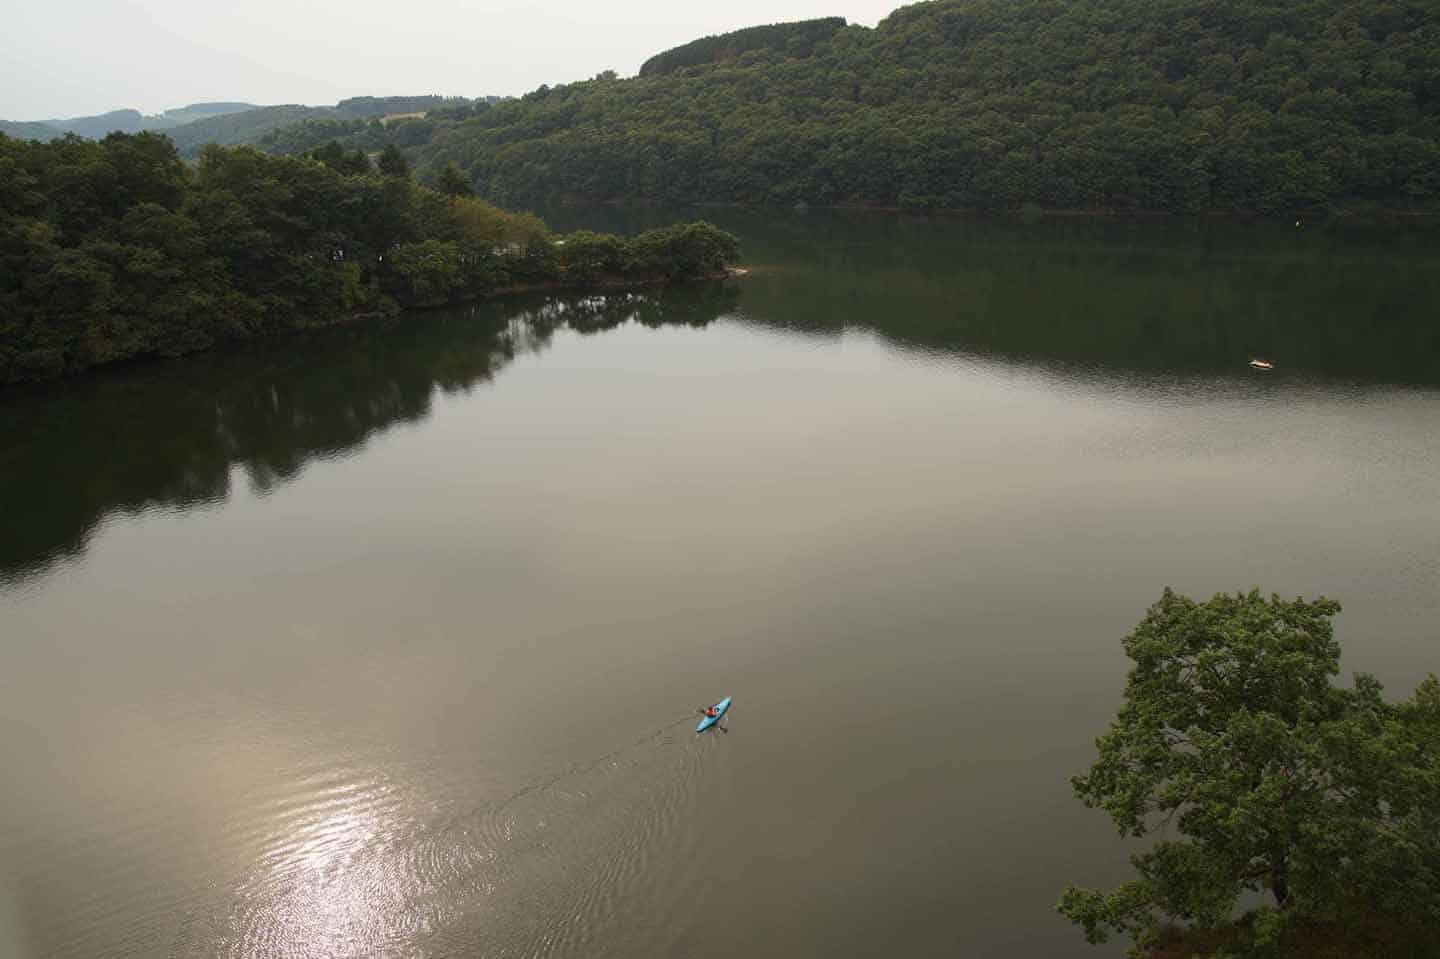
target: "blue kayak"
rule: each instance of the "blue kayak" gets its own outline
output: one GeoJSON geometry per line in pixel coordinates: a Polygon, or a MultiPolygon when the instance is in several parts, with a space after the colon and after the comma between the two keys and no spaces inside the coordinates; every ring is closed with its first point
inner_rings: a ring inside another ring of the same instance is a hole
{"type": "Polygon", "coordinates": [[[731,697],[728,696],[713,706],[717,713],[713,716],[705,716],[698,724],[696,728],[697,734],[702,732],[714,725],[723,717],[728,710],[731,704],[731,697]]]}

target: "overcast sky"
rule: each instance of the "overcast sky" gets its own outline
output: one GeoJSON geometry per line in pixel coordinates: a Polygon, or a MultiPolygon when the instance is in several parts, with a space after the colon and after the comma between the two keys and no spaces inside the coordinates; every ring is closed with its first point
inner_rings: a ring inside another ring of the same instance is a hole
{"type": "Polygon", "coordinates": [[[536,87],[587,78],[607,68],[630,76],[649,55],[696,38],[756,24],[834,15],[871,27],[903,0],[730,0],[721,4],[688,0],[552,0],[546,4],[508,0],[156,0],[20,0],[7,8],[0,36],[0,119],[23,120],[89,115],[126,107],[152,113],[202,100],[327,104],[348,96],[413,94],[516,95],[536,87]]]}

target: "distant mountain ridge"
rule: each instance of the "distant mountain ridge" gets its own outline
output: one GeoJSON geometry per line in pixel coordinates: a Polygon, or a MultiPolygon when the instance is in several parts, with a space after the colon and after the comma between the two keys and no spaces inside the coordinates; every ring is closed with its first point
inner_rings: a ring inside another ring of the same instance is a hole
{"type": "Polygon", "coordinates": [[[10,121],[0,120],[0,133],[16,139],[47,141],[63,135],[65,132],[42,121],[10,121]]]}
{"type": "Polygon", "coordinates": [[[19,139],[49,140],[72,133],[90,139],[99,139],[113,132],[134,133],[150,130],[167,133],[184,156],[192,156],[207,143],[230,145],[255,142],[273,130],[310,120],[331,119],[352,121],[406,113],[421,113],[436,109],[464,107],[477,101],[470,98],[433,95],[409,95],[384,97],[362,96],[341,100],[333,106],[310,106],[295,104],[261,106],[245,102],[212,102],[196,103],[148,116],[135,109],[123,109],[92,116],[31,121],[0,121],[0,133],[19,139]]]}
{"type": "Polygon", "coordinates": [[[137,110],[131,109],[122,109],[98,115],[74,118],[57,118],[43,121],[45,125],[57,130],[62,134],[72,133],[89,138],[99,138],[111,132],[135,133],[147,129],[146,117],[137,110]]]}
{"type": "Polygon", "coordinates": [[[257,105],[243,102],[204,102],[171,109],[152,115],[146,115],[135,109],[122,109],[91,116],[49,119],[38,121],[0,121],[0,132],[16,138],[47,140],[71,133],[91,139],[99,139],[112,132],[136,133],[148,130],[168,130],[191,123],[219,116],[258,109],[257,105]]]}
{"type": "Polygon", "coordinates": [[[204,102],[167,110],[155,115],[146,115],[135,109],[121,109],[96,115],[67,118],[54,118],[38,121],[0,121],[0,133],[27,139],[52,139],[70,132],[94,140],[113,132],[137,133],[146,130],[166,130],[208,118],[257,109],[257,105],[243,102],[204,102]]]}

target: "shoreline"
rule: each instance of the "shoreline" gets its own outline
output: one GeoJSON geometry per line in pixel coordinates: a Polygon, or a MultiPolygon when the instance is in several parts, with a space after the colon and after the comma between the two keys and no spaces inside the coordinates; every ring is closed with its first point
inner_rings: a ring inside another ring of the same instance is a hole
{"type": "Polygon", "coordinates": [[[749,275],[749,268],[729,268],[724,271],[701,274],[676,280],[661,278],[638,280],[600,280],[589,283],[574,283],[562,281],[532,284],[523,284],[500,288],[481,294],[436,304],[404,306],[393,312],[369,311],[350,315],[335,322],[336,324],[361,321],[368,318],[391,317],[407,312],[437,310],[473,303],[484,302],[522,295],[569,292],[580,293],[593,292],[622,292],[628,290],[652,289],[686,283],[719,281],[749,275]]]}
{"type": "Polygon", "coordinates": [[[674,280],[666,278],[638,280],[601,280],[589,283],[559,282],[515,285],[436,304],[400,306],[393,310],[372,309],[340,315],[303,329],[285,330],[268,336],[218,343],[212,347],[178,356],[166,356],[158,354],[137,355],[82,369],[70,374],[42,380],[29,380],[0,384],[0,403],[8,396],[15,397],[31,392],[51,390],[90,376],[153,365],[166,361],[184,361],[189,358],[234,351],[250,345],[281,342],[298,334],[320,333],[395,318],[409,312],[429,312],[530,294],[585,293],[606,293],[648,289],[697,282],[714,282],[749,275],[747,268],[733,268],[674,280]]]}
{"type": "Polygon", "coordinates": [[[1285,220],[1297,217],[1322,220],[1383,221],[1389,219],[1431,220],[1440,218],[1440,211],[1406,211],[1387,209],[1355,210],[1333,210],[1322,208],[1301,208],[1280,212],[1217,210],[1182,212],[1160,210],[1094,209],[1053,208],[1034,206],[987,210],[961,207],[912,207],[890,204],[782,204],[708,200],[686,201],[671,203],[642,200],[603,200],[563,202],[559,207],[582,208],[593,206],[612,208],[727,209],[767,211],[798,214],[829,211],[915,215],[939,215],[959,217],[990,217],[1017,219],[1036,216],[1062,218],[1225,219],[1242,221],[1285,220]]]}

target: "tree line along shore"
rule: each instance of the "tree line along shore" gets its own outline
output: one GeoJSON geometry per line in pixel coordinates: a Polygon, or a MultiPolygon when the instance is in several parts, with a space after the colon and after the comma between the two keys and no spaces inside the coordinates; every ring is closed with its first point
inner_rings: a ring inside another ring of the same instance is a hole
{"type": "Polygon", "coordinates": [[[250,147],[207,147],[193,166],[184,163],[168,137],[146,132],[110,135],[98,142],[71,136],[46,143],[0,137],[0,384],[48,379],[131,358],[184,355],[242,341],[340,322],[361,315],[462,302],[512,290],[664,283],[722,274],[739,255],[736,238],[705,222],[679,224],[628,237],[587,233],[555,237],[537,217],[503,211],[473,196],[463,182],[438,190],[414,183],[398,150],[384,151],[378,172],[363,154],[325,148],[303,156],[272,156],[250,147]]]}

